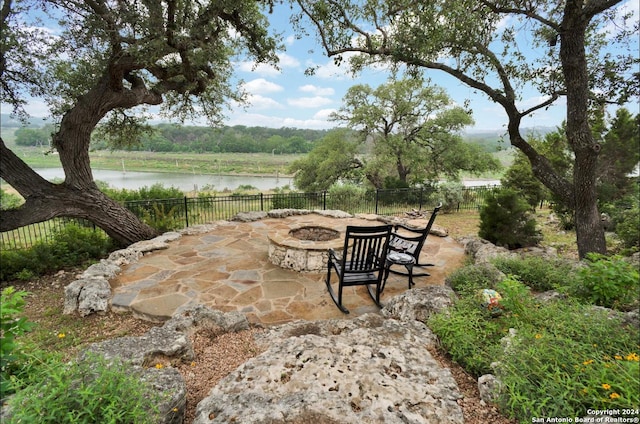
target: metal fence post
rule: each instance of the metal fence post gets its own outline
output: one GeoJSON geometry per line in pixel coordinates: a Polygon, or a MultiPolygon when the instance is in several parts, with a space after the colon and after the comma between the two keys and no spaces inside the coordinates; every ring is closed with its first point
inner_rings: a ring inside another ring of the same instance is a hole
{"type": "Polygon", "coordinates": [[[185,215],[185,219],[186,227],[189,227],[189,221],[188,214],[189,216],[188,205],[188,201],[187,196],[184,196],[184,203],[185,215]]]}
{"type": "Polygon", "coordinates": [[[326,204],[327,192],[325,189],[323,192],[323,210],[326,210],[327,209],[326,204]]]}
{"type": "Polygon", "coordinates": [[[260,194],[260,211],[264,211],[264,197],[262,191],[260,194]]]}
{"type": "Polygon", "coordinates": [[[379,193],[379,189],[376,189],[375,196],[375,213],[377,216],[378,212],[378,207],[379,193]]]}

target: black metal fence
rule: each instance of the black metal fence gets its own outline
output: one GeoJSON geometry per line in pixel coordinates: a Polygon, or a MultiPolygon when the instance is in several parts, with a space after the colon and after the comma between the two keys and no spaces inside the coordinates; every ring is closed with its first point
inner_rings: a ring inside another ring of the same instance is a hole
{"type": "MultiPolygon", "coordinates": [[[[382,190],[376,190],[334,195],[327,191],[310,193],[288,193],[218,196],[205,196],[135,201],[128,201],[123,204],[142,220],[160,231],[165,231],[222,220],[229,220],[240,212],[263,211],[278,209],[340,210],[351,213],[366,213],[390,216],[399,215],[407,212],[433,209],[439,202],[443,202],[446,211],[476,210],[483,204],[486,196],[494,187],[470,187],[462,189],[462,200],[442,199],[442,194],[433,188],[382,190]]],[[[15,230],[0,233],[0,249],[11,250],[26,248],[40,241],[50,240],[54,234],[70,222],[80,222],[83,226],[87,222],[66,218],[57,218],[48,221],[23,227],[15,230]]]]}

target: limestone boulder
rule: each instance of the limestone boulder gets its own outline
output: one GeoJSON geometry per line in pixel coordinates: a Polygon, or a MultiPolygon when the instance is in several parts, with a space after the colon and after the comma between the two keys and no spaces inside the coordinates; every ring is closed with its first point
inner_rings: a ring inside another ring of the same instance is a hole
{"type": "Polygon", "coordinates": [[[452,305],[457,297],[453,290],[447,286],[433,285],[424,287],[407,290],[389,300],[381,312],[386,317],[404,321],[410,321],[417,320],[425,323],[431,315],[446,309],[452,305]]]}
{"type": "Polygon", "coordinates": [[[242,212],[237,214],[231,218],[231,221],[251,222],[266,218],[268,216],[266,212],[260,211],[254,211],[250,212],[242,212]]]}
{"type": "Polygon", "coordinates": [[[425,325],[417,321],[404,322],[384,318],[378,314],[367,314],[351,320],[299,321],[272,328],[256,336],[256,341],[267,349],[264,353],[250,360],[219,382],[197,408],[194,424],[239,422],[300,423],[314,422],[321,423],[463,423],[462,410],[456,401],[462,397],[449,370],[440,366],[425,348],[433,336],[425,325]]]}
{"type": "Polygon", "coordinates": [[[268,217],[273,218],[285,218],[291,216],[302,215],[306,215],[312,213],[310,210],[300,209],[287,208],[285,209],[275,209],[271,210],[267,213],[268,217]]]}
{"type": "Polygon", "coordinates": [[[78,355],[78,360],[88,360],[97,354],[108,360],[123,360],[142,371],[142,380],[148,383],[153,391],[160,395],[157,422],[163,424],[183,424],[186,404],[186,384],[180,372],[171,366],[178,363],[194,361],[195,357],[189,334],[202,328],[212,329],[220,334],[248,329],[249,324],[245,316],[238,312],[224,313],[200,305],[180,312],[173,317],[161,327],[154,327],[142,336],[132,337],[123,337],[92,344],[78,355]],[[160,362],[164,367],[155,367],[160,362]]]}
{"type": "Polygon", "coordinates": [[[105,313],[108,309],[111,296],[111,288],[107,279],[85,278],[73,282],[64,288],[64,305],[63,314],[72,314],[77,312],[83,317],[95,313],[105,313]]]}
{"type": "Polygon", "coordinates": [[[122,269],[115,263],[109,260],[102,259],[101,261],[90,266],[80,275],[80,278],[87,279],[104,279],[108,280],[116,276],[122,269]]]}
{"type": "Polygon", "coordinates": [[[160,401],[158,405],[157,419],[154,421],[159,424],[184,424],[184,419],[186,406],[187,392],[186,385],[182,376],[178,370],[174,368],[167,368],[157,369],[152,367],[145,369],[141,379],[150,385],[152,390],[160,395],[160,401]]]}
{"type": "Polygon", "coordinates": [[[230,332],[236,332],[249,329],[250,325],[245,314],[237,311],[229,312],[223,312],[209,308],[203,305],[197,305],[179,311],[168,321],[164,323],[163,328],[169,331],[189,334],[199,329],[206,328],[213,331],[214,334],[222,334],[230,332]]]}
{"type": "Polygon", "coordinates": [[[195,357],[192,345],[187,334],[168,327],[152,327],[148,332],[141,336],[127,336],[92,344],[86,349],[85,354],[98,354],[108,359],[115,358],[122,358],[134,365],[147,366],[155,364],[158,360],[183,361],[192,361],[195,357]]]}
{"type": "Polygon", "coordinates": [[[497,257],[510,257],[514,258],[518,255],[503,247],[496,246],[488,241],[477,237],[464,237],[458,240],[465,248],[465,253],[471,257],[475,264],[487,263],[497,257]]]}
{"type": "Polygon", "coordinates": [[[487,403],[492,403],[496,401],[499,395],[501,387],[501,383],[494,375],[490,374],[485,374],[487,375],[480,376],[478,380],[478,384],[479,396],[481,400],[487,403]]]}

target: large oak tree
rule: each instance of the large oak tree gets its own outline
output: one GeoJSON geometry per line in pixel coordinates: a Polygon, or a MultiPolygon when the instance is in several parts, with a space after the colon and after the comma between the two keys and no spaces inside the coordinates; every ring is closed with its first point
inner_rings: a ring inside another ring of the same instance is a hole
{"type": "Polygon", "coordinates": [[[91,170],[89,150],[91,135],[99,124],[115,142],[125,143],[136,136],[143,127],[140,122],[145,106],[159,106],[166,116],[179,119],[206,116],[211,123],[219,123],[225,104],[231,99],[243,100],[232,80],[234,60],[247,59],[260,63],[277,64],[278,38],[268,33],[268,24],[265,14],[272,5],[272,0],[215,0],[198,2],[175,0],[53,0],[49,1],[3,0],[0,12],[1,38],[0,74],[1,102],[13,105],[15,114],[24,115],[28,95],[45,97],[59,123],[52,137],[52,146],[58,153],[65,176],[64,183],[54,184],[43,179],[10,150],[0,137],[0,176],[18,191],[26,200],[20,208],[1,212],[0,232],[59,216],[86,218],[105,230],[116,241],[126,244],[152,237],[155,232],[126,209],[103,194],[95,184],[91,170]],[[61,33],[57,34],[42,30],[43,24],[32,19],[38,17],[48,20],[57,19],[61,33]]]}
{"type": "Polygon", "coordinates": [[[473,123],[473,119],[465,109],[455,105],[443,88],[426,83],[421,77],[391,79],[375,88],[365,84],[358,84],[351,87],[343,98],[343,105],[329,118],[347,125],[361,134],[363,140],[373,145],[370,161],[362,164],[367,179],[375,188],[384,188],[384,181],[389,178],[406,187],[427,182],[434,182],[443,177],[458,180],[462,171],[477,173],[498,169],[499,165],[489,154],[482,152],[478,146],[464,143],[460,134],[464,127],[473,123]]]}
{"type": "Polygon", "coordinates": [[[621,103],[638,94],[637,22],[627,26],[617,8],[623,0],[439,0],[425,1],[403,0],[296,0],[302,10],[296,22],[303,29],[307,21],[313,24],[324,50],[339,62],[348,56],[352,70],[357,71],[374,62],[408,66],[409,71],[436,70],[449,74],[475,90],[485,94],[504,109],[508,118],[507,129],[510,143],[526,155],[537,178],[574,210],[579,254],[582,258],[589,252],[606,253],[606,245],[597,204],[596,180],[600,142],[593,137],[589,121],[589,110],[600,108],[608,102],[621,103]],[[574,158],[573,175],[568,179],[528,142],[520,128],[522,119],[564,97],[566,101],[566,137],[574,158]],[[536,105],[524,105],[524,88],[536,88],[542,99],[536,105]]]}

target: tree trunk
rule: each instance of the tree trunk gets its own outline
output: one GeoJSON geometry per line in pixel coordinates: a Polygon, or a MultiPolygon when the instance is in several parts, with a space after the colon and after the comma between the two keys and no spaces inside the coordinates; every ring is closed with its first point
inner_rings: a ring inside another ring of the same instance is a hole
{"type": "Polygon", "coordinates": [[[19,192],[25,199],[25,204],[16,209],[3,211],[0,217],[0,231],[7,231],[31,224],[62,216],[87,219],[101,228],[118,243],[124,246],[142,240],[154,237],[157,233],[154,229],[143,223],[130,211],[101,192],[95,187],[76,188],[65,182],[61,184],[53,184],[42,178],[11,151],[0,137],[0,176],[19,192]]]}
{"type": "Polygon", "coordinates": [[[0,176],[18,191],[25,199],[25,204],[19,208],[9,211],[4,211],[0,217],[0,231],[6,231],[61,216],[86,219],[94,223],[121,245],[127,245],[139,241],[148,239],[156,235],[156,231],[144,223],[128,210],[102,193],[94,182],[90,164],[89,149],[91,133],[101,119],[111,110],[122,105],[123,99],[128,99],[123,93],[111,90],[106,78],[84,96],[79,99],[77,104],[64,115],[58,132],[54,135],[53,144],[57,151],[66,176],[63,184],[53,184],[43,179],[9,149],[0,138],[0,176]]]}
{"type": "Polygon", "coordinates": [[[568,142],[575,154],[573,188],[577,242],[579,255],[582,259],[589,252],[606,254],[606,242],[597,203],[596,177],[597,173],[597,159],[600,147],[593,137],[589,122],[589,78],[585,48],[585,35],[589,21],[584,17],[581,2],[567,2],[562,26],[560,56],[567,92],[567,112],[566,133],[568,142]]]}

